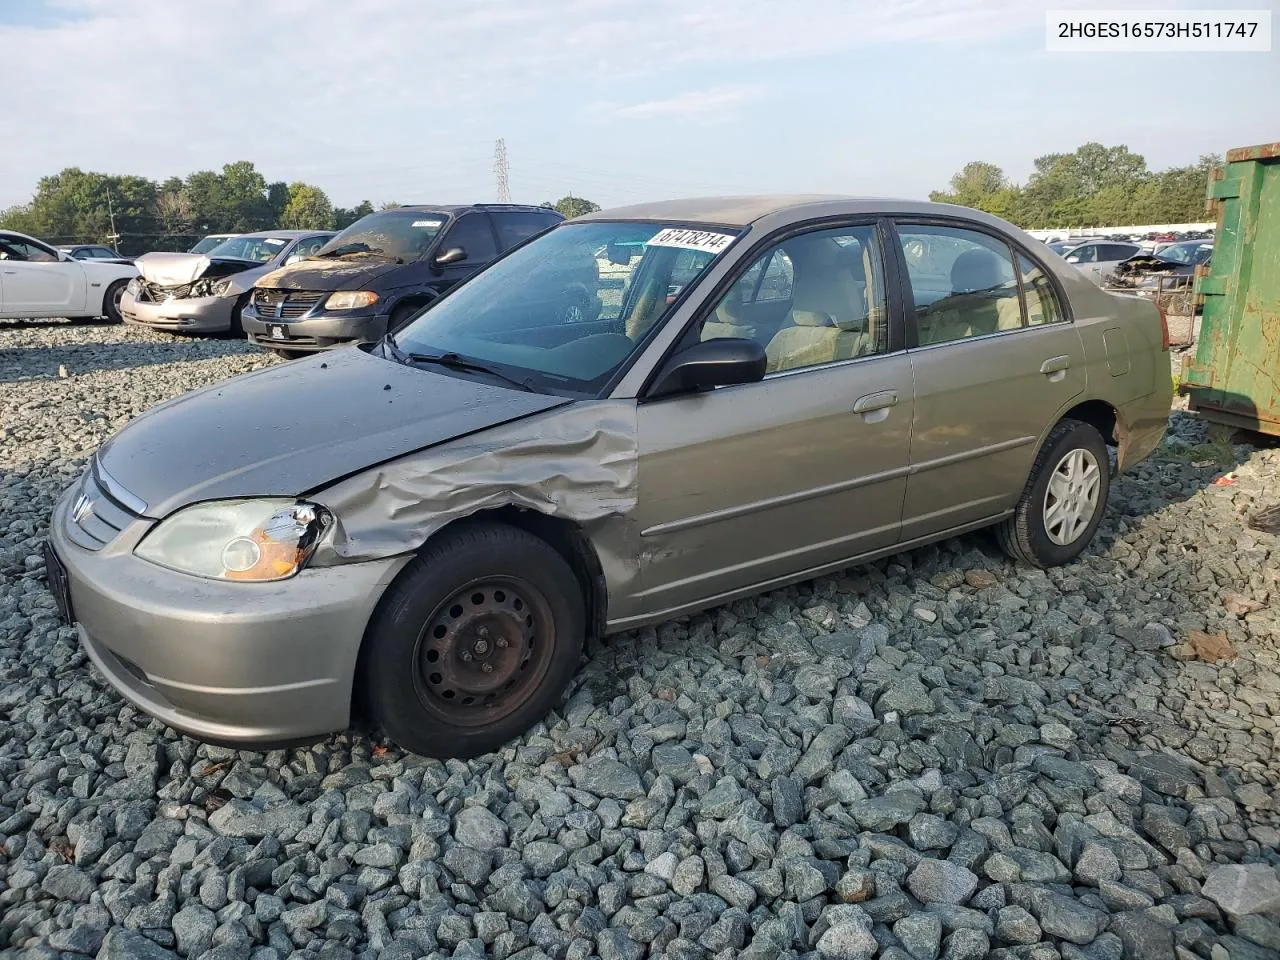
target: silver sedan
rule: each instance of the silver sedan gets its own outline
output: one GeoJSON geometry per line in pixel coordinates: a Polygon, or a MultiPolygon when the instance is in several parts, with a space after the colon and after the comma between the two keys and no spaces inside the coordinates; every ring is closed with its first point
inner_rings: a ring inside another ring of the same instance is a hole
{"type": "Polygon", "coordinates": [[[628,630],[989,525],[1015,559],[1040,567],[1070,562],[1088,547],[1104,513],[1111,474],[1145,457],[1163,436],[1171,398],[1167,338],[1158,309],[1140,298],[1106,293],[1016,227],[980,212],[938,204],[811,197],[678,200],[586,215],[519,246],[384,340],[265,369],[176,399],[141,416],[110,439],[54,510],[48,574],[93,663],[126,698],[172,726],[206,739],[256,745],[318,738],[362,715],[409,749],[437,756],[468,756],[494,749],[526,730],[558,702],[589,637],[628,630]],[[594,278],[590,311],[564,310],[586,275],[594,278]]]}

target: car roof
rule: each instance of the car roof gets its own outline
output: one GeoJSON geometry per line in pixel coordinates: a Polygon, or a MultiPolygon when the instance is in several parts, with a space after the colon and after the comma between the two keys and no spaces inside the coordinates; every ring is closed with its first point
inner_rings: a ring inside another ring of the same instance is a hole
{"type": "Polygon", "coordinates": [[[491,212],[535,212],[548,213],[561,216],[555,208],[529,204],[499,203],[472,203],[468,204],[405,204],[374,212],[387,212],[399,210],[415,212],[430,212],[454,215],[471,210],[491,212]]]}
{"type": "Polygon", "coordinates": [[[791,195],[721,196],[660,201],[614,208],[590,213],[574,219],[578,222],[597,220],[650,220],[717,224],[732,227],[744,227],[767,217],[801,220],[826,216],[849,216],[886,213],[906,215],[960,217],[1009,229],[1007,222],[978,210],[949,204],[888,198],[814,194],[791,195]]]}
{"type": "Polygon", "coordinates": [[[311,230],[281,229],[279,230],[272,230],[258,231],[250,233],[227,235],[231,238],[265,239],[270,238],[282,238],[293,239],[320,234],[332,235],[335,231],[329,230],[311,230]]]}

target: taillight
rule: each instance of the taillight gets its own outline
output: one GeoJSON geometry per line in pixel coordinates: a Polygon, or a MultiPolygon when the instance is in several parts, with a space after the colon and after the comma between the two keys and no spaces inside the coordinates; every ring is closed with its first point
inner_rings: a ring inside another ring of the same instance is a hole
{"type": "Polygon", "coordinates": [[[1170,336],[1167,318],[1165,311],[1157,299],[1155,305],[1159,315],[1162,333],[1162,351],[1167,353],[1170,349],[1170,336]]]}

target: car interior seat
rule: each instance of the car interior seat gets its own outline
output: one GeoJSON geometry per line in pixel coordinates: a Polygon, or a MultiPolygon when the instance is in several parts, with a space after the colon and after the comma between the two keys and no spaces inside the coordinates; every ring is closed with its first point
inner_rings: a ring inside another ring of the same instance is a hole
{"type": "Polygon", "coordinates": [[[868,332],[867,288],[860,247],[841,248],[828,236],[798,238],[785,246],[794,268],[792,309],[785,324],[770,340],[766,348],[769,372],[856,357],[873,347],[868,332]]]}
{"type": "Polygon", "coordinates": [[[953,262],[951,270],[951,294],[925,314],[920,325],[920,340],[922,344],[938,343],[1019,328],[1022,324],[1021,311],[1015,281],[1004,278],[999,258],[992,251],[977,248],[963,251],[953,262]]]}

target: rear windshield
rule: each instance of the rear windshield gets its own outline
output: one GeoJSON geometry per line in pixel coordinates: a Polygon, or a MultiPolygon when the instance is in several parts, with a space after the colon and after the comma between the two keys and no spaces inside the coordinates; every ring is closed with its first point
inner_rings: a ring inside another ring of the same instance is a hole
{"type": "Polygon", "coordinates": [[[368,215],[342,231],[317,252],[316,257],[342,258],[373,257],[407,262],[422,257],[448,220],[446,213],[398,210],[387,210],[368,215]]]}

